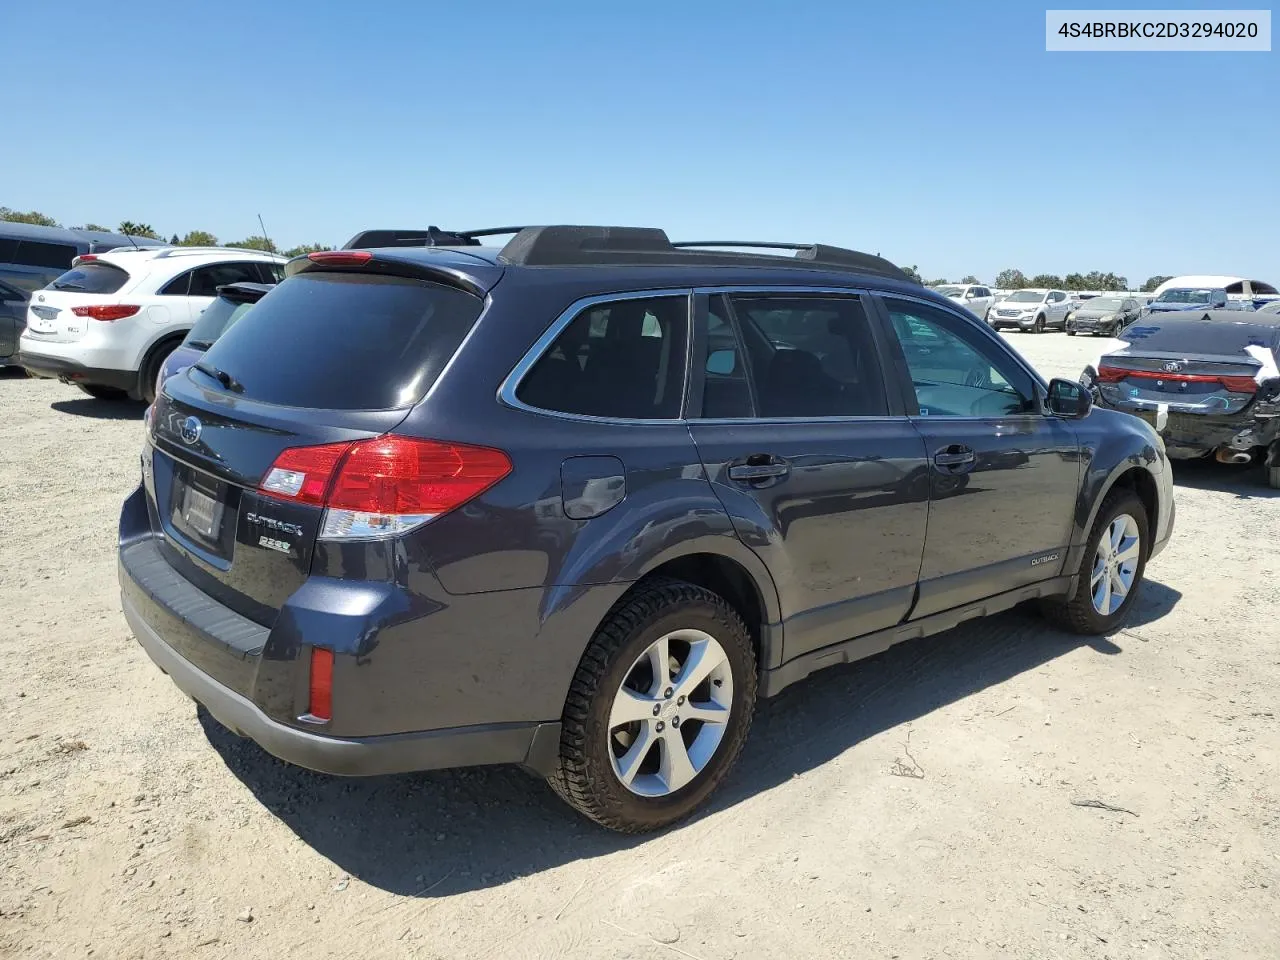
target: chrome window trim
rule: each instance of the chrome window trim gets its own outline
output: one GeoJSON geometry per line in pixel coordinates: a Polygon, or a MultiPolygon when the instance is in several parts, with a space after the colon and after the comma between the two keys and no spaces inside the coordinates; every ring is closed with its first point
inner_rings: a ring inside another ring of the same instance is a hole
{"type": "Polygon", "coordinates": [[[694,289],[688,287],[613,292],[583,297],[573,302],[556,318],[510,372],[499,387],[498,400],[505,405],[518,410],[571,421],[607,424],[652,425],[673,425],[683,423],[691,373],[693,333],[692,329],[694,289]],[[516,395],[522,381],[569,324],[585,310],[596,305],[626,300],[658,298],[660,297],[684,297],[686,301],[684,375],[682,380],[679,413],[674,418],[625,418],[584,415],[536,407],[519,400],[516,395]]]}
{"type": "MultiPolygon", "coordinates": [[[[1027,363],[1018,352],[1005,343],[998,333],[984,323],[975,324],[972,317],[967,317],[956,310],[932,300],[904,294],[877,291],[876,295],[884,302],[888,311],[888,299],[898,299],[918,303],[944,311],[978,330],[991,341],[995,343],[1013,359],[1015,363],[1031,376],[1032,380],[1047,391],[1047,383],[1036,370],[1027,363]]],[[[1019,414],[1014,416],[1040,416],[1043,414],[1019,414]]],[[[947,418],[953,420],[970,418],[947,418]]],[[[979,417],[971,419],[990,419],[979,417]]]]}

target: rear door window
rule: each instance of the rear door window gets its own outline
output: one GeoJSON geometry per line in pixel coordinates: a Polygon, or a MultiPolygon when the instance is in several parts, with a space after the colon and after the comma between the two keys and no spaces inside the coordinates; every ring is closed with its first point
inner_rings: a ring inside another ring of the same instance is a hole
{"type": "Polygon", "coordinates": [[[433,384],[479,316],[484,301],[454,288],[411,278],[359,273],[307,272],[292,277],[276,287],[221,336],[206,355],[206,362],[240,382],[245,397],[268,403],[304,407],[351,410],[405,408],[417,402],[433,384]]]}
{"type": "Polygon", "coordinates": [[[768,418],[804,418],[884,416],[888,413],[885,386],[865,309],[857,296],[815,296],[736,294],[729,298],[747,354],[748,376],[753,385],[757,417],[768,418]]]}
{"type": "Polygon", "coordinates": [[[194,297],[213,297],[217,295],[217,287],[226,284],[245,282],[261,282],[257,262],[249,261],[216,264],[198,268],[193,271],[188,295],[194,297]]]}
{"type": "Polygon", "coordinates": [[[49,285],[49,289],[94,294],[110,294],[119,291],[129,278],[129,274],[123,269],[114,265],[99,261],[79,264],[58,277],[49,285]]]}
{"type": "Polygon", "coordinates": [[[531,407],[568,414],[619,419],[679,419],[683,399],[689,299],[686,295],[622,299],[585,307],[567,326],[519,384],[515,398],[531,407]]]}

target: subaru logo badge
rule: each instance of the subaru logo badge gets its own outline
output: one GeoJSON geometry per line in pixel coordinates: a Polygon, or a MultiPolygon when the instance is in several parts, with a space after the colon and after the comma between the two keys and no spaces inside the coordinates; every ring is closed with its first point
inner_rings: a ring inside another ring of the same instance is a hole
{"type": "Polygon", "coordinates": [[[193,416],[189,416],[180,423],[180,436],[183,442],[189,445],[195,444],[199,440],[202,429],[202,425],[200,420],[193,416]]]}
{"type": "Polygon", "coordinates": [[[1170,373],[1176,373],[1182,369],[1181,363],[1172,360],[1163,364],[1163,371],[1170,373]]]}

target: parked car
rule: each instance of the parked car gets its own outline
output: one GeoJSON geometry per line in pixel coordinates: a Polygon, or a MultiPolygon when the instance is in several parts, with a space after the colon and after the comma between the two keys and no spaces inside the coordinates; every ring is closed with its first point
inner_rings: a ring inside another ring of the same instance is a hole
{"type": "Polygon", "coordinates": [[[7,366],[15,362],[19,338],[25,326],[26,320],[27,303],[29,296],[28,292],[8,282],[0,280],[0,367],[7,366]]]}
{"type": "Polygon", "coordinates": [[[1181,309],[1201,310],[1216,309],[1251,310],[1261,306],[1280,293],[1274,285],[1260,280],[1233,276],[1205,275],[1189,275],[1170,278],[1155,289],[1152,302],[1153,312],[1174,311],[1181,309]]]}
{"type": "Polygon", "coordinates": [[[988,287],[983,285],[967,284],[949,284],[937,287],[937,292],[969,310],[980,319],[986,320],[989,311],[996,302],[995,296],[988,287]]]}
{"type": "Polygon", "coordinates": [[[1210,311],[1198,315],[1172,314],[1137,322],[1124,332],[1125,346],[1102,356],[1095,367],[1087,367],[1080,379],[1092,390],[1099,405],[1135,415],[1156,426],[1171,457],[1184,459],[1214,456],[1223,463],[1265,462],[1271,486],[1280,487],[1280,316],[1256,312],[1210,311]]]}
{"type": "Polygon", "coordinates": [[[1147,563],[1170,539],[1174,509],[1169,465],[1153,428],[1133,417],[1095,409],[1078,381],[1045,381],[986,325],[879,257],[822,245],[795,248],[796,256],[736,254],[670,242],[663,231],[613,227],[522,228],[504,247],[401,247],[318,252],[289,262],[288,277],[210,346],[200,363],[170,378],[147,415],[140,484],[121,507],[118,555],[124,614],[146,653],[215,718],[285,761],[350,776],[500,762],[520,764],[546,777],[568,803],[605,827],[634,832],[667,825],[696,809],[728,774],[748,732],[757,696],[771,696],[812,673],[1037,597],[1062,628],[1090,635],[1116,630],[1133,604],[1147,563]],[[712,315],[732,332],[709,354],[712,315]]]}
{"type": "Polygon", "coordinates": [[[1099,297],[1091,299],[1072,313],[1067,321],[1066,331],[1069,336],[1073,336],[1080,332],[1114,337],[1129,324],[1138,318],[1141,311],[1141,304],[1136,299],[1116,297],[1099,297]]]}
{"type": "Polygon", "coordinates": [[[161,367],[156,386],[157,393],[168,378],[200,361],[203,355],[214,342],[243,317],[250,307],[261,299],[275,284],[240,282],[219,286],[214,301],[200,313],[194,325],[180,344],[167,357],[161,367]]]}
{"type": "Polygon", "coordinates": [[[159,241],[115,233],[47,227],[9,221],[0,221],[0,278],[28,292],[42,288],[70,268],[74,259],[79,255],[103,252],[122,247],[158,248],[165,245],[159,241]]]}
{"type": "Polygon", "coordinates": [[[1065,291],[1039,288],[1029,288],[1015,291],[992,310],[987,320],[996,331],[1009,327],[1040,333],[1050,326],[1065,329],[1070,302],[1065,291]]]}
{"type": "Polygon", "coordinates": [[[155,385],[166,356],[183,340],[199,313],[213,301],[218,286],[239,282],[272,283],[282,276],[285,258],[258,251],[223,248],[171,247],[156,249],[129,249],[79,256],[72,267],[31,298],[26,329],[20,341],[20,363],[31,373],[72,383],[99,399],[154,399],[155,385]]]}
{"type": "Polygon", "coordinates": [[[1261,307],[1259,307],[1257,312],[1270,315],[1275,314],[1280,314],[1280,300],[1273,300],[1268,302],[1261,307]]]}

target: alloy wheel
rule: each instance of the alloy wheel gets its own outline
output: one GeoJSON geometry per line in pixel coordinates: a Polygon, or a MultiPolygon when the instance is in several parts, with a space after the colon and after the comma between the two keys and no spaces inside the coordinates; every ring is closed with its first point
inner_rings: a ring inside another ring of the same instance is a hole
{"type": "Polygon", "coordinates": [[[1111,616],[1122,606],[1134,585],[1141,556],[1140,531],[1136,520],[1130,514],[1120,514],[1113,519],[1099,540],[1095,553],[1090,578],[1090,587],[1094,610],[1104,616],[1111,616]]]}
{"type": "Polygon", "coordinates": [[[704,631],[689,629],[670,632],[651,643],[632,663],[613,699],[608,722],[608,744],[613,771],[625,788],[644,797],[665,797],[690,783],[710,762],[725,735],[733,701],[733,681],[729,660],[720,643],[704,631]]]}

